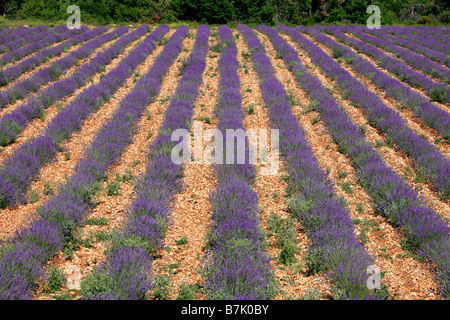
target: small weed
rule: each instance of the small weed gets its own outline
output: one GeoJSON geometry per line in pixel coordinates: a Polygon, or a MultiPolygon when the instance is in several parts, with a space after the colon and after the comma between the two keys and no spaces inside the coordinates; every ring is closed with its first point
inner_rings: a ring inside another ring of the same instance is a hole
{"type": "Polygon", "coordinates": [[[154,276],[154,287],[150,295],[156,299],[161,300],[169,300],[170,298],[170,280],[169,276],[158,274],[154,276]]]}
{"type": "Polygon", "coordinates": [[[34,203],[38,201],[40,197],[39,196],[39,195],[36,190],[32,189],[30,192],[29,197],[29,201],[30,203],[34,203]]]}
{"type": "Polygon", "coordinates": [[[364,212],[364,209],[363,204],[364,203],[361,202],[357,203],[356,209],[360,214],[364,212]]]}
{"type": "Polygon", "coordinates": [[[202,293],[203,291],[201,286],[197,283],[193,284],[188,284],[184,283],[180,285],[180,289],[178,294],[176,300],[192,300],[196,299],[194,293],[202,293]]]}
{"type": "Polygon", "coordinates": [[[203,117],[197,118],[198,121],[200,121],[204,122],[208,124],[211,124],[211,118],[207,116],[203,117]]]}
{"type": "Polygon", "coordinates": [[[85,225],[91,225],[104,226],[109,224],[109,219],[108,219],[104,217],[99,217],[101,218],[94,218],[86,219],[85,221],[85,225]]]}
{"type": "Polygon", "coordinates": [[[338,174],[339,178],[344,178],[348,175],[346,174],[348,173],[340,171],[340,169],[338,169],[338,174]]]}
{"type": "Polygon", "coordinates": [[[247,113],[250,115],[255,113],[255,109],[253,104],[250,104],[247,109],[247,113]]]}
{"type": "Polygon", "coordinates": [[[68,151],[67,150],[64,154],[64,158],[66,162],[67,161],[70,160],[71,156],[70,152],[68,151]]]}
{"type": "Polygon", "coordinates": [[[188,242],[188,240],[187,236],[184,236],[178,240],[174,240],[177,245],[182,245],[188,242]]]}
{"type": "Polygon", "coordinates": [[[345,182],[339,185],[341,186],[341,187],[343,191],[344,191],[348,194],[353,194],[353,192],[351,188],[351,183],[349,182],[345,182]]]}
{"type": "Polygon", "coordinates": [[[312,125],[313,125],[319,122],[320,120],[321,119],[317,116],[314,116],[312,120],[312,125]]]}
{"type": "Polygon", "coordinates": [[[55,266],[55,267],[50,268],[48,272],[47,284],[45,286],[42,291],[45,293],[53,293],[59,290],[63,287],[66,278],[64,273],[59,267],[55,266]]]}
{"type": "Polygon", "coordinates": [[[118,182],[114,181],[107,185],[107,195],[110,196],[117,196],[121,194],[120,189],[120,184],[118,182]]]}
{"type": "Polygon", "coordinates": [[[53,194],[54,192],[54,190],[53,183],[46,181],[45,183],[44,181],[44,185],[43,194],[46,195],[53,194]]]}

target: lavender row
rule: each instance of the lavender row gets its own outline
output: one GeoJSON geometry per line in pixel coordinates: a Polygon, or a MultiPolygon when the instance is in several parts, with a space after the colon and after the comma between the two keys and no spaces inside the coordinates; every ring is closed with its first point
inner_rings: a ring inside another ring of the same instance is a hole
{"type": "MultiPolygon", "coordinates": [[[[330,77],[336,80],[338,86],[349,95],[349,99],[363,108],[367,115],[369,122],[387,135],[395,144],[397,148],[405,152],[407,156],[411,157],[419,171],[430,180],[438,194],[445,200],[450,196],[450,161],[443,155],[425,138],[419,136],[406,124],[404,119],[396,112],[384,104],[379,97],[351,75],[327,54],[298,32],[289,32],[296,42],[304,46],[305,50],[310,54],[312,60],[330,77]]],[[[426,107],[417,110],[418,114],[422,114],[430,123],[442,125],[441,130],[444,136],[449,137],[450,133],[450,121],[449,116],[445,111],[434,110],[426,107]],[[436,116],[442,116],[442,118],[437,121],[436,116]]],[[[297,27],[326,45],[334,40],[311,28],[297,27]]],[[[403,88],[397,85],[391,89],[399,91],[403,88]]]]}
{"type": "MultiPolygon", "coordinates": [[[[307,231],[310,242],[307,259],[310,272],[327,272],[340,294],[335,298],[348,299],[374,299],[383,297],[381,293],[368,288],[367,283],[368,277],[367,268],[375,263],[355,234],[355,228],[343,199],[337,196],[332,183],[325,172],[320,166],[304,133],[291,109],[290,101],[283,86],[276,77],[274,69],[266,55],[264,47],[250,28],[239,26],[247,39],[249,48],[252,52],[252,59],[255,68],[260,77],[260,85],[265,103],[268,107],[270,120],[273,127],[280,129],[280,151],[283,157],[288,173],[287,188],[288,194],[292,195],[288,202],[290,212],[298,218],[307,231]]],[[[306,72],[306,68],[301,63],[295,53],[272,28],[261,26],[257,29],[267,34],[276,49],[281,54],[290,69],[305,77],[301,84],[318,87],[317,79],[306,72]]],[[[322,102],[318,108],[328,108],[322,102]]]]}
{"type": "MultiPolygon", "coordinates": [[[[340,41],[355,48],[359,51],[372,57],[377,60],[378,65],[395,74],[403,81],[415,87],[420,87],[427,91],[429,96],[435,101],[444,103],[450,101],[450,87],[442,83],[437,83],[433,81],[425,75],[410,68],[401,61],[391,57],[380,50],[362,41],[349,37],[340,31],[341,27],[328,26],[328,27],[317,28],[333,35],[340,41]]],[[[425,98],[402,85],[401,92],[393,92],[387,93],[394,97],[404,95],[405,89],[411,97],[403,103],[407,105],[422,104],[429,100],[425,98]]],[[[377,77],[382,73],[378,71],[376,76],[376,78],[372,70],[372,74],[369,73],[371,81],[376,81],[381,84],[382,82],[377,77]]],[[[341,54],[343,49],[339,49],[335,54],[341,54]]],[[[355,64],[354,59],[350,59],[349,62],[355,64]]],[[[384,84],[383,87],[388,87],[388,84],[384,84]]]]}
{"type": "Polygon", "coordinates": [[[450,59],[448,55],[450,51],[450,45],[448,44],[437,41],[435,37],[431,36],[424,37],[420,35],[415,33],[416,28],[409,29],[409,28],[394,26],[389,26],[387,27],[383,27],[382,30],[387,33],[394,35],[403,39],[411,41],[423,46],[426,46],[427,48],[439,51],[446,56],[443,63],[447,65],[450,63],[450,59]]]}
{"type": "Polygon", "coordinates": [[[20,26],[11,30],[6,34],[0,36],[0,44],[4,44],[4,43],[12,41],[16,39],[30,34],[34,34],[42,32],[45,32],[50,27],[43,25],[34,28],[30,28],[22,26],[20,26]]]}
{"type": "MultiPolygon", "coordinates": [[[[0,145],[4,146],[14,142],[17,137],[26,127],[30,121],[40,116],[44,110],[53,103],[74,92],[79,88],[85,85],[89,78],[104,69],[105,65],[110,63],[123,49],[128,44],[148,31],[148,26],[144,25],[134,31],[121,38],[113,45],[109,48],[101,52],[77,69],[71,76],[54,83],[24,104],[4,116],[0,120],[0,145]]],[[[24,80],[13,87],[0,97],[6,100],[8,96],[24,95],[31,90],[36,91],[43,85],[56,79],[81,59],[88,57],[94,50],[128,31],[128,27],[122,26],[110,33],[104,34],[85,44],[80,48],[69,55],[56,61],[49,67],[41,70],[31,77],[24,80]]]]}
{"type": "MultiPolygon", "coordinates": [[[[85,119],[105,103],[114,92],[119,88],[138,65],[153,51],[155,46],[154,42],[166,33],[165,26],[158,29],[149,36],[126,57],[114,69],[108,73],[95,85],[90,86],[81,93],[69,104],[64,107],[52,120],[45,130],[44,134],[37,138],[30,139],[18,148],[13,155],[6,159],[0,171],[0,207],[13,206],[26,200],[26,193],[32,181],[39,172],[41,167],[54,158],[61,142],[67,139],[75,132],[80,130],[85,119]]],[[[28,111],[34,112],[34,108],[28,111]]]]}
{"type": "MultiPolygon", "coordinates": [[[[207,248],[202,265],[202,274],[205,280],[205,291],[210,299],[256,300],[269,299],[273,296],[273,272],[270,259],[266,251],[265,238],[259,222],[258,197],[253,187],[256,176],[253,166],[249,163],[248,152],[248,141],[246,141],[245,152],[245,162],[241,164],[214,164],[218,185],[210,196],[212,207],[212,223],[208,238],[207,248]]],[[[229,130],[245,130],[243,124],[244,114],[242,106],[241,85],[238,73],[239,63],[237,59],[237,48],[230,28],[222,24],[218,30],[220,38],[221,51],[218,66],[220,75],[219,84],[219,96],[217,109],[215,113],[218,119],[217,129],[223,134],[223,140],[219,143],[225,145],[229,130]]],[[[231,151],[228,147],[223,153],[223,159],[228,159],[230,151],[233,159],[237,159],[237,154],[241,151],[237,145],[231,151]]]]}
{"type": "MultiPolygon", "coordinates": [[[[395,226],[401,229],[409,246],[429,259],[437,266],[438,278],[441,282],[441,288],[444,295],[450,296],[450,229],[440,215],[424,204],[424,199],[417,194],[396,172],[385,164],[380,154],[376,152],[371,144],[366,141],[362,132],[351,120],[317,79],[313,82],[305,80],[305,67],[298,62],[289,62],[291,71],[295,76],[299,85],[308,92],[311,98],[319,102],[316,109],[321,115],[340,151],[350,158],[356,170],[358,181],[366,190],[375,206],[375,212],[385,217],[395,226]]],[[[296,30],[285,26],[277,26],[281,31],[290,34],[293,40],[300,44],[313,60],[320,61],[319,65],[325,70],[333,64],[325,59],[326,54],[296,30]]],[[[346,75],[339,74],[336,79],[339,85],[345,84],[345,90],[356,96],[359,90],[361,96],[370,97],[355,81],[346,81],[346,75]]],[[[384,114],[379,113],[380,119],[384,118],[383,122],[388,123],[395,118],[395,112],[384,114]]],[[[376,100],[367,99],[367,104],[377,106],[376,100]]],[[[442,177],[448,181],[448,170],[447,175],[442,177]]],[[[375,116],[372,122],[378,122],[375,116]]],[[[332,70],[339,70],[339,65],[332,70]]]]}
{"type": "MultiPolygon", "coordinates": [[[[111,250],[108,255],[106,261],[102,262],[98,268],[81,282],[81,291],[83,298],[92,300],[145,299],[145,294],[152,286],[151,274],[152,262],[151,256],[163,247],[165,234],[170,218],[174,196],[182,188],[183,165],[175,163],[171,158],[171,151],[176,143],[171,140],[172,132],[178,129],[188,131],[193,113],[194,103],[199,93],[198,89],[202,81],[202,75],[206,65],[206,56],[209,47],[208,40],[210,32],[209,27],[205,25],[200,25],[197,30],[196,40],[191,54],[187,60],[180,80],[165,112],[163,123],[158,131],[158,135],[148,148],[148,160],[145,171],[137,180],[135,186],[135,198],[128,208],[128,216],[122,230],[113,237],[111,250]],[[98,279],[110,279],[108,287],[99,288],[95,285],[98,279]],[[135,272],[129,273],[130,265],[135,272]]],[[[141,90],[151,93],[147,103],[153,102],[151,96],[159,93],[163,77],[181,49],[181,42],[175,39],[165,49],[152,68],[142,81],[141,90]]],[[[179,34],[185,36],[189,30],[185,25],[178,29],[179,34]]]]}
{"type": "Polygon", "coordinates": [[[368,33],[378,37],[402,47],[410,50],[417,54],[420,54],[425,56],[432,60],[444,65],[450,68],[450,59],[448,55],[444,53],[428,48],[420,44],[418,44],[403,38],[399,38],[391,35],[387,32],[383,29],[379,30],[372,30],[368,31],[368,33]]]}
{"type": "MultiPolygon", "coordinates": [[[[65,31],[57,34],[52,34],[48,31],[44,32],[45,36],[40,40],[38,41],[12,51],[10,51],[0,56],[0,66],[10,63],[16,62],[24,57],[36,52],[53,44],[72,37],[78,34],[83,33],[89,30],[89,28],[84,26],[79,29],[75,29],[71,30],[66,27],[65,31]]],[[[9,81],[9,71],[4,76],[4,72],[10,68],[2,71],[2,78],[0,83],[3,85],[9,81]]]]}
{"type": "Polygon", "coordinates": [[[433,61],[428,58],[418,54],[416,54],[407,49],[398,46],[387,41],[368,34],[360,31],[364,29],[361,29],[355,26],[343,27],[343,32],[349,32],[356,36],[365,42],[370,43],[385,50],[393,53],[411,66],[425,73],[440,79],[449,84],[450,82],[450,70],[433,61]]]}
{"type": "MultiPolygon", "coordinates": [[[[59,189],[57,194],[46,202],[37,212],[37,218],[31,221],[29,227],[24,228],[17,232],[14,237],[7,242],[0,257],[0,299],[32,299],[34,285],[44,273],[42,268],[44,263],[67,243],[73,240],[73,232],[76,227],[81,224],[84,216],[92,206],[92,197],[108,166],[114,162],[121,153],[127,144],[131,142],[133,128],[138,118],[133,107],[142,110],[143,104],[147,98],[146,94],[139,91],[128,95],[124,100],[109,122],[103,126],[86,152],[84,157],[75,168],[75,172],[59,189]]],[[[107,84],[117,77],[116,83],[123,83],[135,67],[144,60],[147,55],[155,49],[156,43],[170,28],[166,25],[161,25],[138,46],[133,50],[115,70],[121,70],[120,74],[113,71],[107,74],[108,82],[102,83],[102,87],[97,86],[96,91],[99,95],[103,91],[102,96],[112,94],[118,87],[113,84],[109,89],[107,84]]],[[[95,95],[91,94],[93,101],[97,100],[95,95]]]]}
{"type": "Polygon", "coordinates": [[[63,33],[60,36],[65,39],[70,38],[58,45],[51,48],[44,49],[33,55],[12,66],[0,71],[0,85],[4,86],[17,78],[23,73],[33,69],[42,63],[53,57],[61,55],[64,51],[77,44],[93,38],[107,31],[108,27],[99,27],[81,34],[79,30],[70,30],[69,32],[63,33]]]}

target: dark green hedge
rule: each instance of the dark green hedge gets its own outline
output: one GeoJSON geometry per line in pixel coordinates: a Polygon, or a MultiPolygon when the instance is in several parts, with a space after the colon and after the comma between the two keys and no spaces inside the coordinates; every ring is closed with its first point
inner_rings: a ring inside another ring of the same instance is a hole
{"type": "Polygon", "coordinates": [[[337,23],[348,23],[364,24],[369,16],[366,12],[367,7],[372,4],[378,5],[381,9],[381,24],[405,23],[434,24],[450,24],[450,0],[392,0],[388,1],[376,0],[238,0],[231,1],[219,0],[212,1],[208,0],[0,0],[0,14],[5,15],[9,18],[33,18],[51,21],[67,19],[70,15],[66,11],[68,5],[76,5],[80,6],[82,22],[113,23],[139,22],[143,23],[160,22],[173,22],[179,20],[213,24],[227,23],[268,24],[284,23],[289,24],[337,23]]]}

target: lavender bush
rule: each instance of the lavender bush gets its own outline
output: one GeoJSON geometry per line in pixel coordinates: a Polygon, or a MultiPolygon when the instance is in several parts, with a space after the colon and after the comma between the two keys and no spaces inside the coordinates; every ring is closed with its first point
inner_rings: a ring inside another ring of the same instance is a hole
{"type": "Polygon", "coordinates": [[[55,34],[62,32],[67,31],[67,28],[63,25],[61,25],[46,31],[35,33],[30,32],[30,33],[8,42],[4,43],[0,45],[0,54],[19,48],[29,43],[32,43],[40,40],[44,37],[48,35],[55,34]]]}
{"type": "Polygon", "coordinates": [[[450,45],[447,43],[443,43],[438,40],[440,39],[430,35],[423,36],[416,31],[420,28],[414,27],[387,26],[381,29],[385,32],[391,34],[399,38],[408,40],[418,44],[442,53],[446,54],[446,58],[448,61],[444,60],[444,64],[448,65],[450,63],[450,59],[447,58],[450,51],[450,45]]]}
{"type": "Polygon", "coordinates": [[[0,37],[0,44],[2,44],[13,41],[17,39],[28,35],[42,33],[40,32],[45,32],[50,27],[43,25],[33,28],[29,28],[24,26],[20,26],[16,28],[10,29],[9,29],[3,33],[0,37]]]}

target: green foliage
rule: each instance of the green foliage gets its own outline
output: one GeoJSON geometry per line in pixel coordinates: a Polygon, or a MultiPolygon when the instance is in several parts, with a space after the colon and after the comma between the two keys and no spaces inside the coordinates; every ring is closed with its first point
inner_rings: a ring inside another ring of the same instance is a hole
{"type": "Polygon", "coordinates": [[[159,300],[170,300],[170,279],[168,275],[162,275],[158,274],[154,276],[154,286],[152,291],[150,295],[155,298],[159,300]]]}
{"type": "Polygon", "coordinates": [[[107,195],[110,196],[117,196],[121,194],[120,191],[120,184],[118,182],[114,181],[111,182],[111,183],[107,185],[107,195]]]}
{"type": "Polygon", "coordinates": [[[196,299],[194,293],[202,293],[203,291],[201,286],[197,283],[193,284],[188,284],[184,283],[180,285],[180,289],[178,294],[176,300],[192,300],[196,299]]]}
{"type": "Polygon", "coordinates": [[[64,284],[64,282],[66,278],[64,272],[58,267],[56,266],[49,269],[48,274],[47,283],[43,290],[44,293],[53,293],[61,289],[64,284]]]}
{"type": "Polygon", "coordinates": [[[69,5],[76,5],[80,7],[81,13],[81,22],[91,24],[124,24],[133,22],[144,23],[169,23],[173,28],[172,23],[179,21],[192,22],[193,27],[199,23],[218,24],[227,23],[234,27],[239,23],[254,25],[261,23],[272,25],[283,23],[293,25],[309,25],[317,23],[326,24],[365,24],[371,13],[366,12],[368,6],[372,4],[380,6],[381,12],[381,24],[417,24],[440,25],[450,23],[450,9],[447,0],[394,0],[390,1],[372,0],[302,0],[237,0],[233,1],[219,0],[214,1],[200,0],[26,0],[7,0],[0,2],[0,24],[4,24],[5,18],[14,19],[25,19],[27,23],[20,23],[34,26],[40,24],[44,21],[49,21],[53,24],[63,24],[73,14],[65,12],[69,5]]]}
{"type": "Polygon", "coordinates": [[[99,217],[101,218],[94,218],[86,219],[85,221],[85,225],[91,225],[104,226],[109,224],[109,219],[108,219],[104,217],[99,217]]]}
{"type": "Polygon", "coordinates": [[[269,229],[275,236],[277,240],[277,245],[281,250],[279,257],[279,262],[285,265],[289,265],[293,264],[297,262],[295,255],[298,250],[296,243],[296,233],[295,224],[292,218],[285,219],[281,218],[278,214],[271,214],[267,220],[269,229]]]}
{"type": "Polygon", "coordinates": [[[177,240],[176,239],[174,240],[177,245],[182,245],[188,242],[188,238],[185,236],[183,236],[183,237],[177,240]]]}

